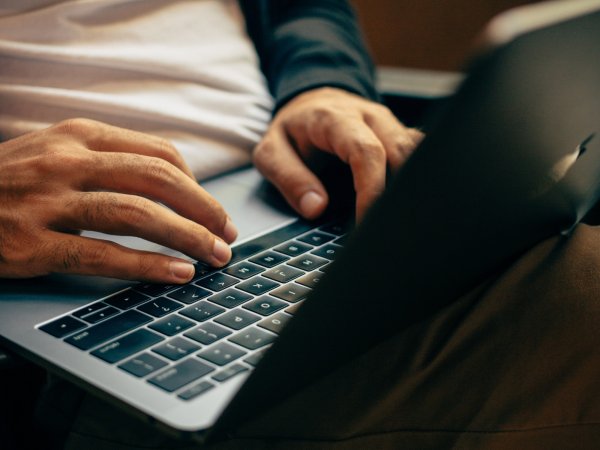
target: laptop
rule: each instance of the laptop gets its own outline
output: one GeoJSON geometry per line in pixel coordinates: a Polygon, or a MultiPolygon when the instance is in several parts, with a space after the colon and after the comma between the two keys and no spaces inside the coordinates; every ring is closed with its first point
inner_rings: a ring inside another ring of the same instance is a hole
{"type": "MultiPolygon", "coordinates": [[[[56,275],[30,280],[0,280],[0,333],[3,345],[179,436],[205,441],[278,404],[384,340],[431,315],[515,260],[526,250],[548,236],[569,232],[600,197],[600,62],[597,57],[600,40],[600,1],[581,0],[544,3],[512,11],[493,20],[485,32],[486,47],[473,59],[466,78],[457,91],[427,122],[427,137],[357,227],[350,228],[339,218],[316,223],[303,222],[270,195],[270,188],[252,168],[209,180],[204,186],[223,203],[242,232],[231,264],[217,271],[199,264],[193,282],[184,286],[154,285],[91,277],[56,275]]],[[[155,250],[150,243],[130,238],[116,238],[128,245],[155,250]]]]}

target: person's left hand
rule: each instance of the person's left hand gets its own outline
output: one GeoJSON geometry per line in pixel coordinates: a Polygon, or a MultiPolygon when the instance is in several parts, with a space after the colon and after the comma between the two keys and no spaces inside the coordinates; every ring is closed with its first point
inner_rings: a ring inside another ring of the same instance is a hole
{"type": "Polygon", "coordinates": [[[424,136],[419,130],[404,127],[387,107],[340,89],[324,87],[304,92],[287,103],[275,116],[267,132],[255,149],[253,155],[254,162],[259,171],[278,188],[291,206],[305,218],[312,219],[323,213],[329,201],[328,193],[316,174],[309,168],[312,160],[323,151],[334,155],[350,166],[356,195],[356,208],[357,218],[361,218],[369,206],[384,190],[387,165],[394,171],[400,168],[424,136]]]}

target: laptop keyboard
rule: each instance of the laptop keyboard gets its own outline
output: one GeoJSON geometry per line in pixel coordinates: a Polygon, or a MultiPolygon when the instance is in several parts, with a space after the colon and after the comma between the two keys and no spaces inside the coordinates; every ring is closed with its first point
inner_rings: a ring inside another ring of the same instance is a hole
{"type": "Polygon", "coordinates": [[[197,262],[194,279],[186,285],[177,285],[142,283],[39,326],[41,330],[121,370],[185,401],[195,398],[234,376],[252,369],[323,276],[328,264],[335,258],[345,239],[345,226],[337,223],[319,226],[299,221],[233,248],[231,261],[225,268],[215,269],[197,262]]]}

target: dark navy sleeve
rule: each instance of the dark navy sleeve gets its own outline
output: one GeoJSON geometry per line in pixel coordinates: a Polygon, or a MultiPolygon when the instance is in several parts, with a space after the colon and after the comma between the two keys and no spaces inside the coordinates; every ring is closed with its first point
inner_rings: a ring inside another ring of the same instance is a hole
{"type": "Polygon", "coordinates": [[[239,0],[245,16],[249,34],[256,46],[261,63],[261,67],[267,79],[270,91],[275,99],[277,109],[293,97],[304,91],[318,87],[327,86],[338,87],[374,100],[378,99],[374,81],[374,66],[365,45],[354,11],[346,0],[239,0]]]}

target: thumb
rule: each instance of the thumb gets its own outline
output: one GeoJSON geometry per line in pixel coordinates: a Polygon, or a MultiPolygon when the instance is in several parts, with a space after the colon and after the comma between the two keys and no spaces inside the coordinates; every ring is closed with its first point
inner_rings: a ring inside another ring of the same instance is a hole
{"type": "Polygon", "coordinates": [[[318,178],[305,164],[292,146],[285,133],[275,125],[267,133],[255,149],[253,155],[253,160],[256,167],[269,181],[275,185],[290,205],[302,216],[307,219],[314,219],[321,215],[327,206],[329,200],[328,195],[323,185],[318,178]]]}

